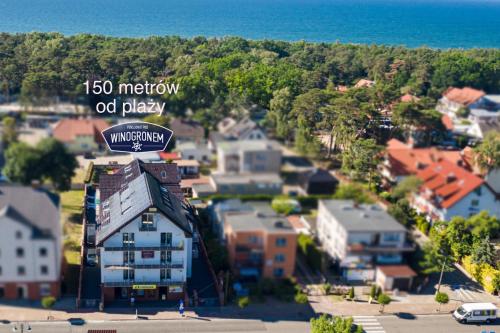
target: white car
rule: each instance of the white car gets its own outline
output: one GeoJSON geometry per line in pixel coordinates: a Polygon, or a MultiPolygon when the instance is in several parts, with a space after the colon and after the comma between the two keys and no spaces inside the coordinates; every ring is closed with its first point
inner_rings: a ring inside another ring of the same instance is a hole
{"type": "Polygon", "coordinates": [[[497,317],[497,309],[495,305],[491,303],[464,303],[454,311],[453,316],[455,319],[461,323],[478,322],[484,322],[489,323],[495,321],[497,317]]]}

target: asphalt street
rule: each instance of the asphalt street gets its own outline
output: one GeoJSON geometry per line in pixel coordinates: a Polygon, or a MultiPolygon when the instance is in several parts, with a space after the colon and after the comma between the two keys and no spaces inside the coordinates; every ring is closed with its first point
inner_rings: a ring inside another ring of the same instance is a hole
{"type": "MultiPolygon", "coordinates": [[[[90,322],[83,325],[71,325],[67,322],[41,322],[29,323],[32,333],[86,333],[90,330],[116,330],[116,333],[129,333],[168,332],[182,333],[186,332],[235,333],[241,332],[250,333],[260,333],[265,332],[276,333],[280,332],[293,333],[304,333],[309,332],[309,323],[302,321],[286,321],[266,322],[258,320],[232,319],[187,318],[183,320],[148,320],[105,322],[90,322]]],[[[367,333],[484,333],[500,332],[500,322],[490,325],[467,324],[465,325],[457,323],[450,315],[431,315],[414,317],[409,315],[402,318],[391,316],[355,316],[355,322],[362,325],[367,333]]],[[[0,333],[13,333],[14,323],[0,324],[0,333]]],[[[17,333],[27,333],[26,329],[22,332],[19,323],[17,333]]]]}

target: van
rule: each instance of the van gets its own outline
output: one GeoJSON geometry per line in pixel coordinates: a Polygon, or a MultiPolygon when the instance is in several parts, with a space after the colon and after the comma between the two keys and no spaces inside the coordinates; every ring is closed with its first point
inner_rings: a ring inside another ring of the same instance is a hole
{"type": "Polygon", "coordinates": [[[484,322],[489,323],[495,321],[497,317],[497,309],[495,305],[491,303],[464,303],[454,311],[453,316],[455,319],[461,323],[478,322],[484,322]]]}

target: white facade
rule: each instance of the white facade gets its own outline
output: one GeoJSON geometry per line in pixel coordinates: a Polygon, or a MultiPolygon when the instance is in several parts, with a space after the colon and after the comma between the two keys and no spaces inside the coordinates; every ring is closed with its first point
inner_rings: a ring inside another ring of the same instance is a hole
{"type": "Polygon", "coordinates": [[[467,218],[484,210],[490,214],[499,217],[500,215],[500,202],[494,198],[495,196],[488,186],[482,185],[477,189],[472,191],[449,208],[438,207],[432,202],[417,193],[413,197],[412,205],[418,213],[426,213],[431,220],[449,221],[455,216],[459,216],[467,218]]]}
{"type": "MultiPolygon", "coordinates": [[[[338,263],[343,272],[344,277],[350,280],[373,280],[375,276],[375,264],[398,264],[402,262],[403,258],[402,253],[409,247],[405,247],[406,235],[406,231],[377,231],[373,230],[374,226],[367,225],[366,231],[360,230],[349,230],[341,223],[337,219],[324,204],[323,200],[319,200],[317,220],[317,235],[323,249],[331,258],[338,263]]],[[[344,221],[344,223],[349,223],[349,221],[344,221]]]]}
{"type": "Polygon", "coordinates": [[[150,209],[153,219],[154,231],[141,231],[142,215],[136,218],[104,241],[100,249],[101,280],[103,284],[110,283],[156,284],[163,282],[174,284],[180,284],[185,283],[187,278],[191,277],[192,259],[192,238],[185,235],[184,231],[159,212],[154,212],[154,208],[150,209]],[[134,270],[134,278],[125,278],[124,269],[134,270]],[[124,241],[124,232],[128,235],[128,241],[124,241]],[[162,232],[164,236],[164,242],[162,245],[162,232]],[[125,257],[130,257],[127,264],[125,257]],[[143,265],[154,265],[148,268],[143,265]],[[134,241],[130,241],[132,233],[134,241]],[[162,251],[165,256],[162,260],[162,251]],[[135,253],[130,256],[130,252],[135,253]],[[134,260],[130,259],[133,255],[134,260]]]}
{"type": "Polygon", "coordinates": [[[61,257],[62,249],[59,247],[61,234],[60,230],[51,230],[56,238],[32,238],[32,228],[7,216],[1,216],[0,221],[3,230],[0,233],[0,287],[2,283],[11,282],[55,282],[59,281],[61,266],[61,257]]]}

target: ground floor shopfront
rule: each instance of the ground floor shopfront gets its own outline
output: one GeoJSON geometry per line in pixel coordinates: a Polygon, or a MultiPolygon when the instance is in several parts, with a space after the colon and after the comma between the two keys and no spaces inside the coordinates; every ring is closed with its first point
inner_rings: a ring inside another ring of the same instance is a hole
{"type": "Polygon", "coordinates": [[[168,301],[184,299],[185,289],[185,285],[182,284],[165,286],[152,284],[136,284],[138,285],[124,286],[103,286],[102,290],[103,292],[104,301],[108,302],[116,300],[125,300],[138,302],[145,301],[168,301]]]}
{"type": "Polygon", "coordinates": [[[44,297],[48,296],[52,296],[58,298],[60,295],[60,286],[59,282],[0,282],[0,300],[4,299],[9,300],[21,299],[34,300],[38,300],[44,297]]]}

